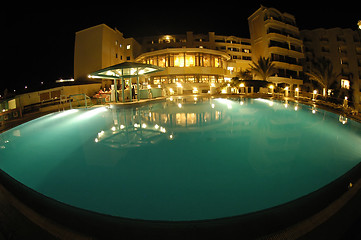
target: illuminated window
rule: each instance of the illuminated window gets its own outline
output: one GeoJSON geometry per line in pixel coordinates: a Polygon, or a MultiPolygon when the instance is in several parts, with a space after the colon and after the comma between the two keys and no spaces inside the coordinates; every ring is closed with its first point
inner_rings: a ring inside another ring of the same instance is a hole
{"type": "Polygon", "coordinates": [[[155,85],[157,85],[161,83],[160,78],[159,77],[155,77],[153,82],[154,82],[155,85]]]}
{"type": "Polygon", "coordinates": [[[221,67],[221,59],[217,57],[215,57],[215,65],[213,66],[217,67],[221,67]]]}
{"type": "Polygon", "coordinates": [[[195,66],[195,55],[193,54],[186,54],[186,67],[190,67],[195,66]]]}
{"type": "Polygon", "coordinates": [[[126,49],[128,49],[128,51],[131,47],[131,45],[129,44],[127,44],[126,49]]]}
{"type": "Polygon", "coordinates": [[[207,76],[202,76],[200,79],[202,80],[200,82],[204,83],[208,83],[209,81],[209,77],[207,76]]]}
{"type": "Polygon", "coordinates": [[[206,67],[211,67],[211,64],[210,55],[206,54],[204,55],[203,56],[203,66],[206,67]]]}
{"type": "Polygon", "coordinates": [[[163,67],[167,66],[166,65],[166,59],[165,55],[162,55],[158,57],[158,66],[163,67]]]}
{"type": "Polygon", "coordinates": [[[184,67],[184,55],[182,52],[181,54],[175,55],[174,58],[174,66],[177,67],[184,67]]]}
{"type": "Polygon", "coordinates": [[[341,88],[350,89],[350,81],[345,79],[341,79],[341,88]]]}

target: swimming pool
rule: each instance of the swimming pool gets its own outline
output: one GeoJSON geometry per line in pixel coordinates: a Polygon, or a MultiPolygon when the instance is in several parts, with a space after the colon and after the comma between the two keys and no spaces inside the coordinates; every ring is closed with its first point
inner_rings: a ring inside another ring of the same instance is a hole
{"type": "Polygon", "coordinates": [[[341,116],[305,105],[262,99],[211,99],[192,97],[168,99],[164,102],[134,107],[102,107],[90,109],[76,109],[47,115],[12,129],[0,135],[0,169],[28,187],[46,196],[75,207],[113,216],[134,219],[172,221],[188,221],[230,217],[264,210],[300,198],[328,184],[361,162],[361,124],[341,116]]]}

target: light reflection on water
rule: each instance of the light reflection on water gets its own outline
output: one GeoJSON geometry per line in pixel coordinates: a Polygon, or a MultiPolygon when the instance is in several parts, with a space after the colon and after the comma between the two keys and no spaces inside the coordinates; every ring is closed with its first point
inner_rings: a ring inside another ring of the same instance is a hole
{"type": "Polygon", "coordinates": [[[10,130],[0,135],[0,168],[26,185],[48,196],[75,206],[111,215],[134,218],[160,220],[189,220],[225,217],[248,213],[281,204],[309,193],[325,185],[344,173],[361,161],[361,125],[344,117],[311,107],[291,102],[282,102],[265,99],[211,99],[190,97],[169,99],[165,102],[137,107],[119,107],[71,110],[46,116],[10,130]]]}

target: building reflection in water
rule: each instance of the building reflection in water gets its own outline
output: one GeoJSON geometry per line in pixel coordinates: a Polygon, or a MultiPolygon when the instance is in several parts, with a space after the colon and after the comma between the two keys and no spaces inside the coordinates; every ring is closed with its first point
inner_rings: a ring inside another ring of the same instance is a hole
{"type": "Polygon", "coordinates": [[[112,148],[139,147],[145,144],[154,144],[164,139],[175,140],[177,132],[180,132],[191,129],[197,131],[202,131],[202,128],[211,125],[221,122],[224,117],[225,108],[217,107],[213,102],[208,99],[193,97],[189,98],[184,98],[169,99],[165,102],[143,106],[136,108],[123,108],[112,107],[112,125],[107,129],[101,130],[95,137],[94,142],[105,144],[112,148]]]}

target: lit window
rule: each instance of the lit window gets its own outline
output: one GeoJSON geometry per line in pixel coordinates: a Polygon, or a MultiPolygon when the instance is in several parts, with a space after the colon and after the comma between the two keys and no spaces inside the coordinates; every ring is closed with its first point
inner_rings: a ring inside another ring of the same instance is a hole
{"type": "Polygon", "coordinates": [[[193,54],[186,54],[186,60],[185,58],[186,62],[186,67],[190,67],[195,66],[195,55],[193,54]]]}
{"type": "Polygon", "coordinates": [[[129,44],[127,44],[126,49],[128,49],[128,51],[131,47],[131,45],[129,44]]]}
{"type": "Polygon", "coordinates": [[[350,89],[350,81],[345,79],[341,79],[341,88],[350,89]]]}

